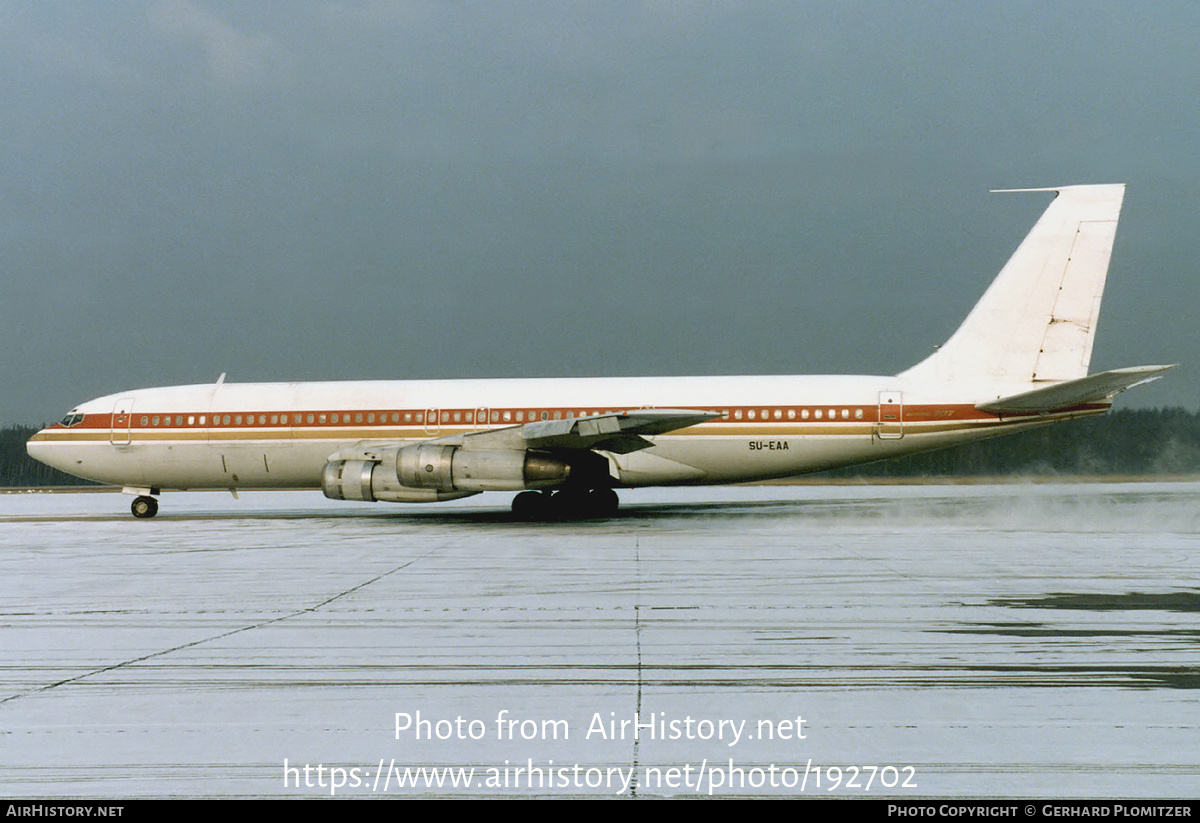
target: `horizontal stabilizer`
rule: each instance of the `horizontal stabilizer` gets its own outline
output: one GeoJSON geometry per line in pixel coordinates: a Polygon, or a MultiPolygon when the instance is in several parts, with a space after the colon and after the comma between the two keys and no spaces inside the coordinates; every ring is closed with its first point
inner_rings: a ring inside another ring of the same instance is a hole
{"type": "Polygon", "coordinates": [[[977,404],[976,409],[995,414],[1044,414],[1090,403],[1106,401],[1118,393],[1134,386],[1157,379],[1175,365],[1156,365],[1118,369],[1060,383],[1018,394],[977,404]]]}

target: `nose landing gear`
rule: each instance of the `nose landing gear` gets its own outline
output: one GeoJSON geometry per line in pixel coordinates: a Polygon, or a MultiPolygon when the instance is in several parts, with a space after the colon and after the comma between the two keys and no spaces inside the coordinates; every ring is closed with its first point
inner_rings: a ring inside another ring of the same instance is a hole
{"type": "Polygon", "coordinates": [[[131,512],[135,518],[152,518],[158,513],[158,502],[156,498],[145,495],[139,495],[131,502],[131,512]]]}

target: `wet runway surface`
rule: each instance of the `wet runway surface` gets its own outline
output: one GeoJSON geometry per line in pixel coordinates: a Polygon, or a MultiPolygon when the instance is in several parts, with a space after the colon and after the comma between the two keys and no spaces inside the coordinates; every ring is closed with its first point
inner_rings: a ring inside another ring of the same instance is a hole
{"type": "Polygon", "coordinates": [[[759,487],[625,492],[619,517],[580,523],[519,523],[509,516],[504,495],[430,507],[334,504],[315,493],[165,494],[158,519],[135,522],[122,495],[101,493],[0,495],[0,783],[9,797],[474,795],[725,795],[1193,797],[1200,793],[1200,536],[1200,483],[1116,485],[759,487]]]}

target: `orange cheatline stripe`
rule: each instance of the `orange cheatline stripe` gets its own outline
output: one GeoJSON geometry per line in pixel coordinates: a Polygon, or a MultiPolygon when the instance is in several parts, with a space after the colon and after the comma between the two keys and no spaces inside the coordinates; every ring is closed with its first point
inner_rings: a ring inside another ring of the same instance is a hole
{"type": "MultiPolygon", "coordinates": [[[[478,431],[474,423],[462,420],[392,423],[390,417],[423,414],[428,410],[354,411],[292,411],[220,413],[218,419],[243,417],[254,422],[211,422],[212,412],[135,413],[130,424],[119,423],[114,427],[112,413],[87,414],[80,424],[68,428],[55,424],[30,439],[41,441],[76,441],[99,440],[130,433],[141,440],[211,440],[214,433],[220,432],[223,439],[296,439],[297,434],[320,431],[329,438],[389,437],[446,435],[478,431]],[[364,422],[331,421],[333,417],[363,416],[364,422]],[[142,419],[152,420],[156,416],[172,421],[168,424],[141,424],[142,419]],[[272,416],[293,419],[299,415],[304,422],[269,422],[272,416]],[[373,424],[365,421],[371,413],[383,418],[373,424]],[[191,425],[175,426],[175,420],[193,420],[191,425]],[[276,432],[288,432],[286,438],[279,437],[276,432]],[[181,432],[196,432],[190,436],[180,436],[181,432]],[[426,427],[435,427],[435,433],[427,432],[426,427]]],[[[707,436],[717,429],[723,434],[848,434],[879,423],[877,407],[830,403],[819,406],[754,406],[754,412],[770,411],[770,416],[738,419],[734,414],[674,432],[670,436],[707,436]],[[858,419],[842,419],[841,410],[862,408],[864,416],[858,419]],[[836,411],[838,415],[816,418],[816,412],[836,411]],[[796,418],[785,417],[788,409],[796,409],[796,418]],[[785,416],[774,419],[776,408],[785,416]],[[806,409],[810,417],[801,416],[806,409]]],[[[1004,425],[1035,420],[1039,415],[1001,416],[977,410],[971,404],[906,406],[899,422],[907,430],[917,432],[950,431],[982,425],[1004,425]]],[[[578,409],[521,409],[493,409],[498,415],[530,412],[531,420],[487,421],[485,429],[511,427],[539,421],[542,410],[549,415],[573,413],[578,409]]],[[[1048,419],[1107,411],[1109,404],[1094,403],[1042,416],[1048,419]]],[[[440,410],[439,415],[474,414],[475,408],[440,410]]],[[[733,411],[750,412],[750,407],[734,407],[733,411]]],[[[707,405],[696,410],[726,409],[707,405]]]]}

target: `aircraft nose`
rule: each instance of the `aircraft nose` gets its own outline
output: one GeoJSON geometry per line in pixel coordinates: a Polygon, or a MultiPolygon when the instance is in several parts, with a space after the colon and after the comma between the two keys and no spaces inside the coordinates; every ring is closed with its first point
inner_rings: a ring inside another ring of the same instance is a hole
{"type": "Polygon", "coordinates": [[[54,450],[48,441],[47,430],[43,429],[35,434],[26,442],[26,450],[30,457],[44,464],[57,468],[62,468],[55,458],[54,450]]]}

